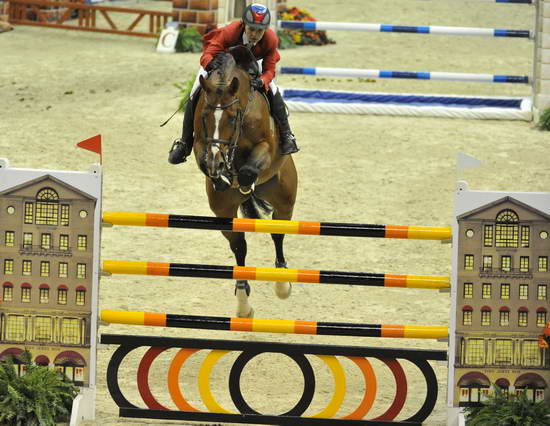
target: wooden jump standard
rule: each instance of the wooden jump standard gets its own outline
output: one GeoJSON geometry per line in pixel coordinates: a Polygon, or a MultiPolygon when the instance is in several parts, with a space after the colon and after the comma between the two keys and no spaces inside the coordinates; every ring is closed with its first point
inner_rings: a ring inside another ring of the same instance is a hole
{"type": "Polygon", "coordinates": [[[446,276],[398,275],[371,273],[349,272],[277,268],[229,266],[193,264],[104,260],[102,266],[103,272],[110,274],[150,275],[161,276],[195,277],[221,279],[248,280],[258,280],[276,282],[292,282],[330,284],[341,284],[371,286],[434,289],[450,288],[450,278],[446,276]]]}
{"type": "Polygon", "coordinates": [[[407,226],[318,222],[232,218],[221,218],[202,216],[125,212],[103,212],[103,222],[114,225],[182,228],[242,232],[259,232],[281,234],[293,234],[359,237],[412,239],[427,240],[449,240],[453,233],[450,227],[407,226]]]}
{"type": "Polygon", "coordinates": [[[135,325],[231,331],[300,334],[349,336],[395,338],[440,339],[448,337],[448,326],[421,326],[399,325],[367,324],[306,321],[227,317],[219,317],[140,312],[101,310],[100,319],[108,323],[135,325]]]}

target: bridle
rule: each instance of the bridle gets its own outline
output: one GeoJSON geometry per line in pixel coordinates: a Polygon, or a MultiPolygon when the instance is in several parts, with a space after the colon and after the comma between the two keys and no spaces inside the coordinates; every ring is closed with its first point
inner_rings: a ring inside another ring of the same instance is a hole
{"type": "MultiPolygon", "coordinates": [[[[255,94],[255,90],[252,90],[249,95],[247,103],[243,110],[239,97],[223,105],[216,105],[209,102],[206,92],[204,94],[206,106],[212,110],[226,110],[235,104],[239,105],[233,127],[233,134],[230,140],[206,137],[205,140],[207,144],[218,148],[222,156],[225,165],[228,172],[235,174],[234,166],[233,162],[238,143],[242,130],[244,118],[255,94]],[[220,149],[220,145],[227,145],[228,149],[227,152],[220,149]]],[[[207,128],[206,123],[206,116],[203,112],[201,116],[202,129],[204,134],[206,135],[207,128]]]]}

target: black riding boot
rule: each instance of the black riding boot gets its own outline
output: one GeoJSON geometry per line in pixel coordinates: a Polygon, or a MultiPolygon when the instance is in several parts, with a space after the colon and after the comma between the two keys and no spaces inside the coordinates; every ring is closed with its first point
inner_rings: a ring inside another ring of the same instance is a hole
{"type": "Polygon", "coordinates": [[[288,118],[284,101],[279,90],[275,95],[269,91],[268,94],[272,114],[277,123],[279,128],[280,144],[280,149],[281,155],[286,155],[295,153],[299,151],[296,143],[296,139],[291,130],[289,125],[288,118]]]}
{"type": "Polygon", "coordinates": [[[194,113],[198,98],[200,93],[196,92],[194,97],[187,102],[185,109],[183,121],[182,137],[175,140],[174,141],[170,150],[168,160],[172,164],[177,164],[185,162],[187,157],[191,154],[193,145],[193,133],[194,113]]]}

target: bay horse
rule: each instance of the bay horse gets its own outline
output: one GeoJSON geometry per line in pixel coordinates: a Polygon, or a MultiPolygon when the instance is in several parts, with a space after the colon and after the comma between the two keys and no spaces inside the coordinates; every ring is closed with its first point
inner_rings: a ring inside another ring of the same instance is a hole
{"type": "MultiPolygon", "coordinates": [[[[281,156],[279,149],[279,133],[270,114],[268,100],[264,94],[251,88],[250,79],[259,75],[259,67],[250,49],[245,46],[238,46],[221,55],[221,65],[206,77],[199,78],[201,88],[197,102],[194,121],[194,153],[197,164],[206,177],[206,190],[210,208],[216,216],[226,218],[237,217],[239,206],[244,218],[271,218],[277,220],[291,220],[297,192],[297,171],[291,155],[281,156]]],[[[221,231],[230,246],[238,266],[245,266],[247,247],[244,232],[221,231]]],[[[253,317],[254,311],[249,302],[250,286],[246,280],[237,280],[235,288],[238,303],[237,317],[253,317]]],[[[287,268],[283,247],[284,234],[271,234],[276,253],[275,268],[287,268]]],[[[277,282],[275,288],[276,295],[282,299],[289,297],[292,285],[287,282],[277,282]]]]}

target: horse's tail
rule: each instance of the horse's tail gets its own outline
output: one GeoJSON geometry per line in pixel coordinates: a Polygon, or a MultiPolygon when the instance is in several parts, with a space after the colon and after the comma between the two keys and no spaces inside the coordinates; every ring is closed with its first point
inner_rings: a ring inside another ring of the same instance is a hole
{"type": "Polygon", "coordinates": [[[252,193],[252,196],[242,204],[241,203],[240,209],[242,214],[244,218],[261,219],[265,219],[270,218],[271,214],[273,211],[273,207],[270,203],[258,198],[252,193]]]}

